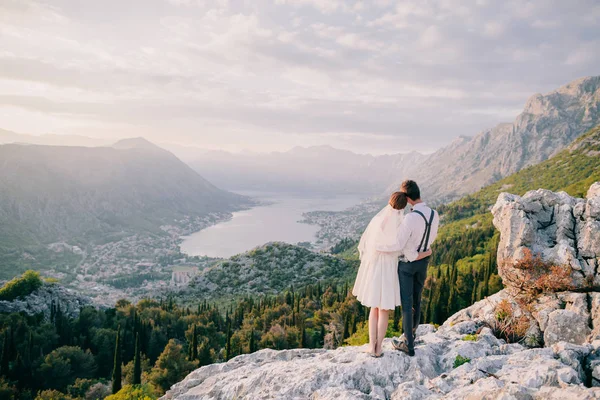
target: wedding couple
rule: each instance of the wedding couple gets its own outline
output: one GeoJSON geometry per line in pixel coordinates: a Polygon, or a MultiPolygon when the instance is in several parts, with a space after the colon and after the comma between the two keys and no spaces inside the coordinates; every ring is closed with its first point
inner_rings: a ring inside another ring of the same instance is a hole
{"type": "Polygon", "coordinates": [[[388,205],[373,218],[362,236],[358,247],[361,263],[354,287],[352,292],[363,305],[371,308],[369,318],[369,355],[378,358],[383,355],[382,344],[386,334],[390,311],[401,304],[403,334],[401,338],[392,340],[393,348],[414,357],[414,345],[416,329],[420,320],[421,296],[427,274],[427,268],[431,254],[430,245],[436,240],[439,223],[438,213],[430,208],[421,200],[420,190],[415,181],[407,180],[402,183],[400,191],[392,193],[388,205]],[[403,212],[408,203],[412,206],[412,211],[408,213],[403,212]]]}

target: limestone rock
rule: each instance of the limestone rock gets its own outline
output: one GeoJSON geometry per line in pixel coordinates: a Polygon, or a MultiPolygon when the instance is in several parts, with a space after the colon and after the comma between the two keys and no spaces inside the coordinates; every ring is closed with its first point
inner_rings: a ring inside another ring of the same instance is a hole
{"type": "Polygon", "coordinates": [[[516,262],[523,259],[525,249],[530,249],[535,254],[539,254],[546,261],[559,265],[571,266],[573,270],[572,276],[574,288],[588,290],[594,287],[600,287],[600,274],[597,270],[600,262],[600,196],[598,195],[600,183],[594,183],[589,190],[587,199],[574,198],[563,192],[557,193],[542,189],[528,192],[522,197],[504,193],[500,194],[492,210],[494,217],[494,224],[501,234],[498,255],[499,275],[504,278],[509,272],[513,275],[520,272],[514,268],[516,262]]]}
{"type": "Polygon", "coordinates": [[[23,312],[29,315],[34,315],[42,313],[46,319],[49,319],[51,305],[53,301],[60,306],[61,310],[66,316],[74,318],[78,316],[81,308],[85,306],[93,305],[92,300],[88,297],[80,295],[60,285],[51,283],[44,283],[44,285],[29,295],[21,299],[10,301],[0,301],[0,313],[16,313],[23,312]]]}
{"type": "Polygon", "coordinates": [[[476,341],[465,341],[459,332],[470,327],[463,323],[453,330],[449,327],[436,331],[430,324],[420,327],[415,357],[411,358],[402,353],[392,350],[389,338],[384,341],[384,356],[380,359],[374,359],[365,354],[366,347],[343,347],[335,350],[307,349],[277,351],[262,350],[252,354],[239,356],[226,363],[209,365],[192,372],[181,382],[173,386],[162,399],[198,400],[221,399],[419,399],[485,399],[600,398],[600,388],[587,388],[583,386],[587,379],[587,358],[594,346],[579,346],[562,342],[550,347],[539,349],[529,349],[517,344],[508,344],[494,337],[488,328],[481,329],[476,341]],[[454,369],[454,361],[458,354],[471,361],[454,369]]]}

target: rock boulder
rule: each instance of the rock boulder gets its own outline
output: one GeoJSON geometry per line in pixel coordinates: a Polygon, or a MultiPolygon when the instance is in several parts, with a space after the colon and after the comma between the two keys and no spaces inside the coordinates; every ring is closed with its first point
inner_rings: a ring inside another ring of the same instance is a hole
{"type": "Polygon", "coordinates": [[[305,349],[279,351],[262,350],[252,354],[239,356],[226,363],[209,365],[193,372],[167,392],[162,400],[255,399],[472,399],[494,398],[524,399],[569,398],[600,399],[600,388],[588,388],[584,386],[590,372],[585,359],[595,351],[592,345],[578,346],[562,342],[550,348],[528,349],[518,344],[507,344],[493,336],[489,329],[481,329],[476,341],[466,340],[461,332],[469,327],[464,324],[437,330],[431,325],[420,326],[417,338],[416,356],[412,358],[393,350],[387,338],[384,344],[384,356],[379,360],[365,354],[366,347],[342,347],[335,350],[305,349]],[[462,365],[454,365],[458,355],[471,360],[462,365]]]}
{"type": "Polygon", "coordinates": [[[500,276],[505,277],[508,273],[519,274],[514,268],[516,263],[524,258],[526,249],[530,249],[535,254],[539,254],[544,260],[557,265],[571,266],[574,289],[587,290],[600,289],[600,273],[598,269],[600,262],[600,182],[591,185],[586,199],[573,198],[564,192],[556,193],[542,189],[528,192],[523,197],[502,192],[493,208],[494,224],[501,234],[498,255],[498,267],[500,276]]]}

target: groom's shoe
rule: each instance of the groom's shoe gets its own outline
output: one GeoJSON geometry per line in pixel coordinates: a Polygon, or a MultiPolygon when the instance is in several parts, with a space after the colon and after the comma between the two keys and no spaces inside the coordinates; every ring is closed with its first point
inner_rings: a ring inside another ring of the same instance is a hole
{"type": "Polygon", "coordinates": [[[410,349],[405,341],[402,341],[398,339],[393,339],[392,342],[392,346],[397,350],[405,353],[412,357],[415,355],[414,349],[410,349]]]}
{"type": "MultiPolygon", "coordinates": [[[[406,336],[404,332],[400,337],[399,340],[405,342],[407,342],[406,336]]],[[[416,334],[416,329],[417,328],[413,329],[413,337],[416,342],[417,335],[416,334]]]]}

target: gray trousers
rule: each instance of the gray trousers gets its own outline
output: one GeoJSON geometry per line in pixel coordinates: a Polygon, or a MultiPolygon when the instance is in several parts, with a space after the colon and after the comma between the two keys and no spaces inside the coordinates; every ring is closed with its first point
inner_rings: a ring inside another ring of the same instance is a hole
{"type": "Polygon", "coordinates": [[[413,331],[419,325],[421,313],[421,298],[424,285],[427,274],[427,270],[429,262],[429,257],[413,262],[399,262],[398,266],[398,270],[403,321],[402,322],[403,331],[407,340],[408,349],[414,349],[414,336],[413,331]]]}

